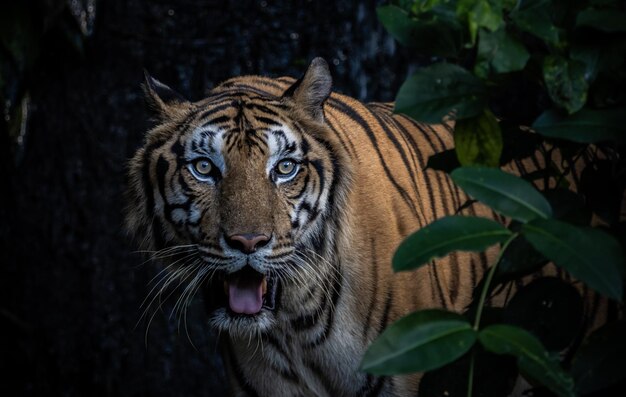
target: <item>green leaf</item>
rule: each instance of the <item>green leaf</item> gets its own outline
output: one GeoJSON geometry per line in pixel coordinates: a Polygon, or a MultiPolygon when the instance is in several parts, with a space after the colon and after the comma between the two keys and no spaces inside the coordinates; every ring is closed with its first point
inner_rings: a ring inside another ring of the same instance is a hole
{"type": "Polygon", "coordinates": [[[493,33],[483,29],[479,33],[479,39],[477,60],[474,71],[477,75],[483,78],[487,78],[491,71],[498,73],[507,73],[522,70],[525,66],[530,56],[523,44],[518,40],[506,32],[505,28],[501,28],[493,33]]]}
{"type": "Polygon", "coordinates": [[[476,217],[449,216],[437,220],[414,233],[405,239],[395,252],[392,263],[394,271],[400,271],[411,270],[426,264],[435,257],[441,257],[453,251],[482,251],[492,245],[506,240],[513,233],[498,223],[489,219],[476,217]]]}
{"type": "Polygon", "coordinates": [[[606,32],[626,32],[626,13],[614,9],[610,10],[606,9],[604,10],[588,9],[579,13],[576,20],[576,27],[591,27],[606,32]]]}
{"type": "Polygon", "coordinates": [[[459,314],[438,310],[425,310],[410,314],[402,318],[387,328],[372,344],[365,353],[360,367],[363,371],[378,375],[386,375],[403,374],[426,371],[438,368],[453,361],[461,356],[474,345],[476,338],[476,333],[469,322],[459,314]]]}
{"type": "Polygon", "coordinates": [[[441,5],[441,3],[445,3],[447,0],[422,0],[418,1],[410,1],[411,5],[411,11],[416,14],[425,13],[432,10],[434,8],[441,5]]]}
{"type": "Polygon", "coordinates": [[[377,8],[377,14],[379,19],[383,25],[395,39],[403,45],[414,49],[418,52],[432,56],[440,56],[444,57],[455,56],[460,46],[460,33],[457,27],[439,19],[435,20],[419,20],[412,18],[405,10],[393,5],[382,6],[377,8]]]}
{"type": "Polygon", "coordinates": [[[478,29],[485,28],[491,31],[497,30],[501,25],[503,21],[501,5],[499,1],[479,0],[459,0],[457,3],[457,14],[459,18],[467,21],[470,34],[471,44],[475,44],[478,29]]]}
{"type": "Polygon", "coordinates": [[[404,113],[418,121],[429,123],[440,123],[444,117],[453,115],[457,120],[478,115],[482,112],[486,104],[486,88],[481,81],[465,69],[456,65],[444,63],[439,63],[419,70],[415,74],[405,81],[397,94],[395,108],[395,113],[404,113]]]}
{"type": "Polygon", "coordinates": [[[514,24],[521,30],[531,34],[545,41],[550,44],[557,44],[559,40],[559,30],[553,24],[551,17],[551,0],[523,0],[518,2],[517,7],[511,12],[510,17],[514,24]]]}
{"type": "Polygon", "coordinates": [[[545,136],[555,138],[565,139],[576,142],[585,143],[593,143],[605,141],[623,141],[626,137],[626,109],[622,108],[614,109],[597,110],[583,109],[572,115],[566,116],[555,110],[549,110],[545,112],[533,123],[532,127],[539,133],[545,136]]]}
{"type": "Polygon", "coordinates": [[[514,326],[500,324],[488,326],[479,333],[478,338],[483,347],[489,351],[499,354],[510,354],[517,357],[520,370],[528,377],[544,385],[559,396],[575,396],[574,389],[574,383],[572,379],[549,354],[544,348],[539,340],[527,331],[514,326]]]}
{"type": "Polygon", "coordinates": [[[622,300],[622,280],[624,272],[624,257],[618,242],[610,235],[597,229],[577,227],[557,220],[537,219],[522,226],[522,233],[531,244],[540,252],[557,265],[564,268],[574,277],[584,282],[597,291],[615,300],[622,300]]]}
{"type": "MultiPolygon", "coordinates": [[[[500,261],[497,266],[491,286],[491,290],[498,285],[517,279],[535,272],[548,262],[545,257],[534,249],[523,236],[518,235],[507,247],[503,253],[500,261]]],[[[484,277],[474,289],[474,300],[478,301],[485,280],[484,277]]]]}
{"type": "Polygon", "coordinates": [[[536,218],[547,218],[551,216],[552,210],[546,199],[527,181],[497,169],[478,167],[461,167],[451,173],[452,180],[472,197],[486,204],[496,211],[504,215],[523,222],[527,222],[536,218]]]}
{"type": "Polygon", "coordinates": [[[626,323],[622,321],[615,323],[610,323],[595,331],[585,342],[581,347],[574,358],[571,371],[575,379],[577,392],[582,395],[602,390],[626,378],[626,372],[624,368],[626,364],[626,330],[626,323]]]}
{"type": "Polygon", "coordinates": [[[569,55],[571,59],[581,62],[585,65],[584,76],[589,85],[596,79],[598,73],[604,66],[602,60],[602,54],[605,50],[600,47],[595,42],[592,44],[575,42],[577,43],[572,43],[569,55]]]}
{"type": "Polygon", "coordinates": [[[567,60],[566,58],[558,56],[548,56],[544,59],[543,68],[543,77],[549,94],[553,102],[559,106],[565,109],[571,114],[576,112],[583,107],[587,99],[588,84],[585,78],[585,64],[574,60],[567,60]]]}
{"type": "Polygon", "coordinates": [[[455,148],[458,160],[463,166],[472,165],[482,165],[490,167],[495,167],[499,166],[503,143],[500,127],[496,118],[489,110],[485,110],[481,115],[473,118],[461,120],[456,123],[454,134],[455,148]]]}

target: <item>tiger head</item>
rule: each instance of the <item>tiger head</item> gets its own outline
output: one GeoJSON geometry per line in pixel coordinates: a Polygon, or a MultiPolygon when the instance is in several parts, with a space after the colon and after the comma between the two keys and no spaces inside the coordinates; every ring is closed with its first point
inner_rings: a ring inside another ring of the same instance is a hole
{"type": "Polygon", "coordinates": [[[211,324],[219,330],[241,335],[248,335],[266,331],[301,311],[313,289],[322,287],[333,272],[338,240],[343,239],[348,210],[346,198],[350,183],[350,169],[340,143],[325,123],[323,105],[331,93],[331,79],[326,62],[319,58],[313,61],[303,77],[289,86],[285,79],[276,80],[247,77],[232,79],[215,88],[206,99],[196,102],[187,101],[168,87],[147,75],[144,87],[147,100],[156,113],[156,126],[147,133],[144,146],[137,151],[129,166],[129,200],[126,218],[128,229],[169,265],[168,285],[179,285],[188,298],[200,289],[204,292],[211,324]]]}

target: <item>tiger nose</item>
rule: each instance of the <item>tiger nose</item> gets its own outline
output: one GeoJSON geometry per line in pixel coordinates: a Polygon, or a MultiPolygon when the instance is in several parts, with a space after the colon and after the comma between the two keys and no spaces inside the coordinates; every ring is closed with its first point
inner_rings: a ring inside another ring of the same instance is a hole
{"type": "Polygon", "coordinates": [[[259,248],[264,246],[268,244],[270,237],[263,234],[249,233],[245,233],[241,234],[236,234],[226,237],[226,241],[228,245],[232,248],[240,251],[246,254],[250,254],[254,252],[259,248]]]}

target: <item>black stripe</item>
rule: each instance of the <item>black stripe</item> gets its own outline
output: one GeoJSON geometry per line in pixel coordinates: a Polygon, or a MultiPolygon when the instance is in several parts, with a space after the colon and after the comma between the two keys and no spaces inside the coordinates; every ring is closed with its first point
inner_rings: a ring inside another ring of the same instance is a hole
{"type": "Polygon", "coordinates": [[[470,275],[470,282],[472,286],[476,286],[477,284],[476,269],[477,265],[475,261],[475,257],[473,254],[470,258],[470,265],[469,269],[470,275]]]}
{"type": "Polygon", "coordinates": [[[323,194],[326,183],[326,178],[324,173],[325,169],[321,161],[316,159],[309,162],[313,167],[318,175],[318,180],[319,184],[318,193],[316,196],[315,201],[312,205],[312,212],[316,215],[311,218],[311,221],[315,219],[317,215],[320,211],[319,206],[320,208],[320,200],[323,194]]]}
{"type": "Polygon", "coordinates": [[[304,179],[301,186],[301,189],[294,194],[287,195],[287,198],[291,200],[296,201],[302,197],[304,193],[306,193],[310,178],[310,176],[308,172],[304,177],[304,179]]]}
{"type": "Polygon", "coordinates": [[[380,335],[384,329],[388,324],[389,319],[391,310],[391,306],[393,298],[393,288],[388,288],[389,293],[388,293],[382,315],[379,322],[376,335],[380,335]]]}
{"type": "MultiPolygon", "coordinates": [[[[370,114],[375,118],[379,125],[383,130],[386,133],[387,137],[392,143],[400,157],[405,169],[409,175],[415,193],[417,194],[418,189],[415,180],[415,176],[414,171],[418,168],[414,165],[410,164],[409,158],[406,152],[398,140],[398,137],[388,127],[387,123],[384,122],[379,115],[374,112],[370,110],[370,114]]],[[[414,162],[416,157],[411,156],[414,162]]]]}
{"type": "Polygon", "coordinates": [[[253,116],[256,120],[265,124],[273,126],[282,126],[282,123],[280,123],[272,119],[266,117],[260,116],[253,116]]]}
{"type": "Polygon", "coordinates": [[[344,394],[335,388],[333,384],[329,382],[330,376],[324,373],[321,367],[318,366],[315,362],[311,361],[307,361],[304,363],[307,367],[316,377],[323,386],[326,392],[326,395],[333,396],[341,396],[344,394]]]}
{"type": "MultiPolygon", "coordinates": [[[[279,114],[273,110],[268,107],[267,106],[254,103],[251,103],[252,107],[258,111],[259,111],[268,115],[276,117],[279,117],[279,114]]],[[[263,119],[270,120],[269,118],[265,118],[263,119]]],[[[261,117],[260,115],[259,118],[261,117]]],[[[276,124],[279,125],[281,124],[276,124]]]]}
{"type": "Polygon", "coordinates": [[[272,369],[283,377],[292,382],[300,385],[300,380],[297,374],[292,369],[296,367],[290,359],[289,360],[290,355],[284,350],[282,346],[276,338],[270,334],[264,334],[263,337],[271,346],[276,352],[282,356],[284,360],[288,362],[288,368],[281,368],[276,366],[273,362],[275,360],[270,360],[270,364],[272,369]]]}
{"type": "Polygon", "coordinates": [[[214,118],[206,122],[201,126],[204,127],[208,125],[221,124],[231,120],[231,119],[229,116],[223,115],[214,118]]]}
{"type": "MultiPolygon", "coordinates": [[[[349,151],[348,146],[342,137],[343,136],[349,138],[349,134],[346,133],[342,126],[341,130],[331,121],[331,117],[326,117],[325,120],[326,123],[335,134],[340,143],[345,151],[346,154],[350,154],[354,158],[356,158],[356,150],[353,143],[350,139],[347,140],[350,147],[349,151]]],[[[332,114],[328,115],[332,117],[332,114]]]]}
{"type": "Polygon", "coordinates": [[[451,209],[447,200],[450,194],[445,194],[451,192],[449,185],[446,191],[444,183],[441,178],[448,178],[441,172],[434,172],[437,184],[440,190],[439,201],[443,208],[443,214],[448,215],[453,213],[451,209]]]}
{"type": "MultiPolygon", "coordinates": [[[[442,148],[438,149],[435,145],[433,141],[429,138],[426,140],[430,143],[434,153],[436,153],[446,148],[443,141],[440,138],[437,132],[432,125],[426,125],[425,128],[429,130],[441,144],[442,148]]],[[[448,193],[454,190],[450,184],[450,179],[445,176],[440,172],[434,172],[438,185],[443,193],[445,191],[444,184],[440,178],[446,178],[446,183],[448,187],[448,193]]],[[[444,194],[439,196],[441,200],[442,206],[445,214],[451,214],[451,211],[446,200],[446,194],[444,194]]],[[[438,218],[438,216],[435,217],[438,218]]]]}
{"type": "Polygon", "coordinates": [[[312,165],[315,170],[319,176],[319,180],[320,186],[319,185],[320,196],[323,191],[325,186],[325,176],[324,172],[325,170],[322,161],[318,159],[313,159],[308,162],[308,164],[312,165]]]}
{"type": "Polygon", "coordinates": [[[244,91],[247,93],[253,93],[259,96],[263,97],[276,98],[276,96],[269,92],[262,89],[258,87],[247,84],[241,83],[237,83],[227,90],[234,94],[237,91],[244,91]]]}
{"type": "Polygon", "coordinates": [[[378,284],[377,260],[374,241],[373,237],[370,241],[371,250],[370,251],[370,255],[373,261],[371,269],[372,269],[372,275],[373,281],[371,284],[373,288],[369,305],[362,333],[363,339],[367,341],[368,332],[371,327],[371,318],[377,302],[378,284]]]}
{"type": "Polygon", "coordinates": [[[483,251],[479,253],[479,257],[482,271],[483,276],[485,274],[489,267],[489,261],[485,252],[483,251]]]}
{"type": "MultiPolygon", "coordinates": [[[[201,120],[225,109],[232,107],[232,101],[228,100],[223,103],[223,104],[213,107],[210,108],[200,114],[198,118],[199,119],[201,120]]],[[[205,127],[211,124],[213,120],[210,120],[201,125],[201,128],[205,127]]]]}
{"type": "Polygon", "coordinates": [[[361,389],[357,392],[356,396],[370,397],[374,397],[379,395],[389,377],[384,376],[380,377],[376,377],[368,373],[365,383],[361,389]]]}
{"type": "Polygon", "coordinates": [[[232,346],[230,339],[227,339],[226,344],[227,351],[229,356],[230,366],[235,379],[237,383],[245,393],[252,397],[259,397],[258,393],[248,384],[243,373],[243,371],[240,365],[237,361],[232,346]]]}
{"type": "Polygon", "coordinates": [[[165,190],[166,179],[166,175],[169,169],[169,162],[161,154],[157,161],[156,171],[158,188],[164,204],[163,212],[166,220],[174,225],[182,226],[182,222],[174,222],[172,218],[172,212],[177,209],[189,210],[191,202],[188,198],[185,202],[178,204],[173,204],[168,202],[165,190]]]}
{"type": "MultiPolygon", "coordinates": [[[[446,181],[449,191],[453,197],[453,207],[457,208],[460,204],[461,200],[459,194],[460,189],[453,184],[451,179],[446,174],[444,177],[446,181]]],[[[433,127],[429,125],[429,129],[439,143],[440,147],[436,147],[433,141],[429,139],[428,140],[434,153],[439,153],[449,148],[437,132],[433,127]]],[[[445,124],[441,124],[447,131],[451,136],[453,133],[453,129],[449,125],[445,124]]],[[[416,127],[420,125],[416,123],[416,127]]],[[[440,172],[436,172],[436,174],[440,174],[440,172]]]]}
{"type": "Polygon", "coordinates": [[[280,90],[285,90],[288,85],[289,84],[282,84],[282,80],[281,82],[280,79],[273,79],[265,77],[259,76],[255,76],[253,81],[259,84],[267,86],[280,90]]]}
{"type": "Polygon", "coordinates": [[[343,285],[342,281],[343,279],[338,268],[336,266],[333,268],[334,272],[334,277],[332,277],[333,285],[333,292],[331,300],[332,304],[328,311],[328,318],[323,331],[316,340],[306,345],[307,348],[313,348],[318,346],[326,341],[333,327],[335,318],[335,312],[332,308],[336,307],[343,285]]]}
{"type": "MultiPolygon", "coordinates": [[[[425,160],[423,151],[419,146],[414,137],[402,124],[396,117],[401,117],[397,116],[392,118],[396,124],[396,126],[406,137],[411,146],[419,164],[420,169],[424,172],[420,173],[424,179],[425,185],[429,187],[435,186],[432,182],[430,173],[425,170],[427,162],[425,160]]],[[[430,206],[431,213],[433,214],[433,220],[437,218],[437,215],[435,203],[434,189],[427,187],[426,192],[428,196],[428,202],[430,206]]],[[[414,128],[414,129],[422,133],[422,137],[433,147],[432,143],[425,134],[420,125],[413,120],[404,117],[402,118],[410,122],[414,128]]],[[[429,222],[424,218],[424,214],[420,211],[421,219],[421,226],[425,225],[429,222]]],[[[426,203],[422,200],[418,190],[416,194],[418,202],[423,205],[426,203]]]]}
{"type": "Polygon", "coordinates": [[[407,192],[398,182],[394,177],[385,161],[378,145],[378,141],[375,134],[372,130],[369,125],[356,110],[345,103],[336,98],[330,98],[329,104],[337,110],[353,120],[363,128],[377,154],[379,160],[388,179],[398,191],[413,214],[417,218],[418,216],[414,201],[407,192]]]}
{"type": "MultiPolygon", "coordinates": [[[[344,192],[338,192],[337,189],[339,182],[344,180],[343,171],[332,144],[326,140],[315,137],[310,137],[313,139],[325,148],[331,160],[332,168],[333,171],[331,183],[328,192],[328,202],[326,207],[329,211],[323,213],[323,220],[328,220],[332,222],[335,230],[339,230],[339,223],[344,215],[344,208],[341,206],[335,206],[337,197],[344,192]]],[[[313,239],[314,251],[319,252],[324,252],[321,245],[326,243],[326,242],[322,235],[322,231],[320,230],[313,239]]]]}
{"type": "Polygon", "coordinates": [[[311,329],[318,323],[321,316],[325,313],[328,302],[328,295],[323,292],[327,290],[324,287],[321,294],[322,296],[322,300],[318,308],[311,313],[308,313],[300,316],[295,319],[291,320],[291,325],[295,331],[300,332],[311,329]]]}
{"type": "Polygon", "coordinates": [[[303,136],[301,141],[300,144],[300,149],[303,155],[306,156],[307,156],[310,150],[310,145],[306,137],[307,136],[303,136]]]}
{"type": "Polygon", "coordinates": [[[455,306],[455,303],[458,297],[460,285],[460,277],[461,273],[459,257],[457,251],[450,253],[450,271],[447,273],[451,276],[450,286],[448,289],[448,294],[453,307],[455,306]]]}
{"type": "MultiPolygon", "coordinates": [[[[420,165],[420,169],[424,171],[421,174],[424,180],[426,186],[431,187],[426,189],[431,212],[433,220],[438,218],[435,202],[434,190],[432,187],[436,186],[431,179],[431,174],[426,170],[425,170],[427,162],[424,156],[424,151],[419,146],[413,134],[407,130],[397,118],[400,118],[410,123],[413,127],[415,131],[419,131],[422,139],[420,142],[426,142],[430,145],[434,153],[438,151],[430,138],[424,130],[422,125],[411,119],[403,116],[396,115],[394,118],[397,124],[397,128],[404,133],[414,150],[416,156],[420,165]]],[[[418,194],[418,198],[422,204],[426,204],[421,199],[418,194]]],[[[428,223],[424,218],[423,223],[424,224],[428,223]]]]}
{"type": "Polygon", "coordinates": [[[430,272],[432,277],[433,277],[433,281],[436,287],[436,291],[438,295],[441,304],[440,306],[444,308],[448,308],[445,301],[445,295],[441,283],[438,272],[438,266],[439,268],[438,259],[429,265],[430,272]]]}

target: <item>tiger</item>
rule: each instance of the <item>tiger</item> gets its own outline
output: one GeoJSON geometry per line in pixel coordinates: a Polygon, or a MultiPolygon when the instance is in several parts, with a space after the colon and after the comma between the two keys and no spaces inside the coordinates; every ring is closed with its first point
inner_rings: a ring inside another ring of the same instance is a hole
{"type": "MultiPolygon", "coordinates": [[[[494,257],[494,247],[485,253],[455,252],[415,271],[394,273],[390,262],[398,245],[411,233],[455,211],[471,199],[444,173],[427,168],[428,157],[454,147],[452,121],[426,125],[393,111],[394,103],[364,103],[332,90],[332,78],[326,61],[315,57],[301,78],[248,76],[231,78],[211,90],[207,97],[194,103],[147,74],[143,85],[147,102],[155,114],[155,126],[147,132],[144,143],[129,162],[127,227],[147,249],[162,253],[177,279],[188,284],[185,294],[203,294],[211,327],[219,334],[220,347],[233,396],[415,396],[421,375],[376,376],[359,371],[360,360],[368,347],[390,323],[418,309],[439,308],[462,312],[471,301],[473,290],[494,257]]],[[[464,207],[464,214],[506,221],[491,209],[478,203],[464,207]]]]}

